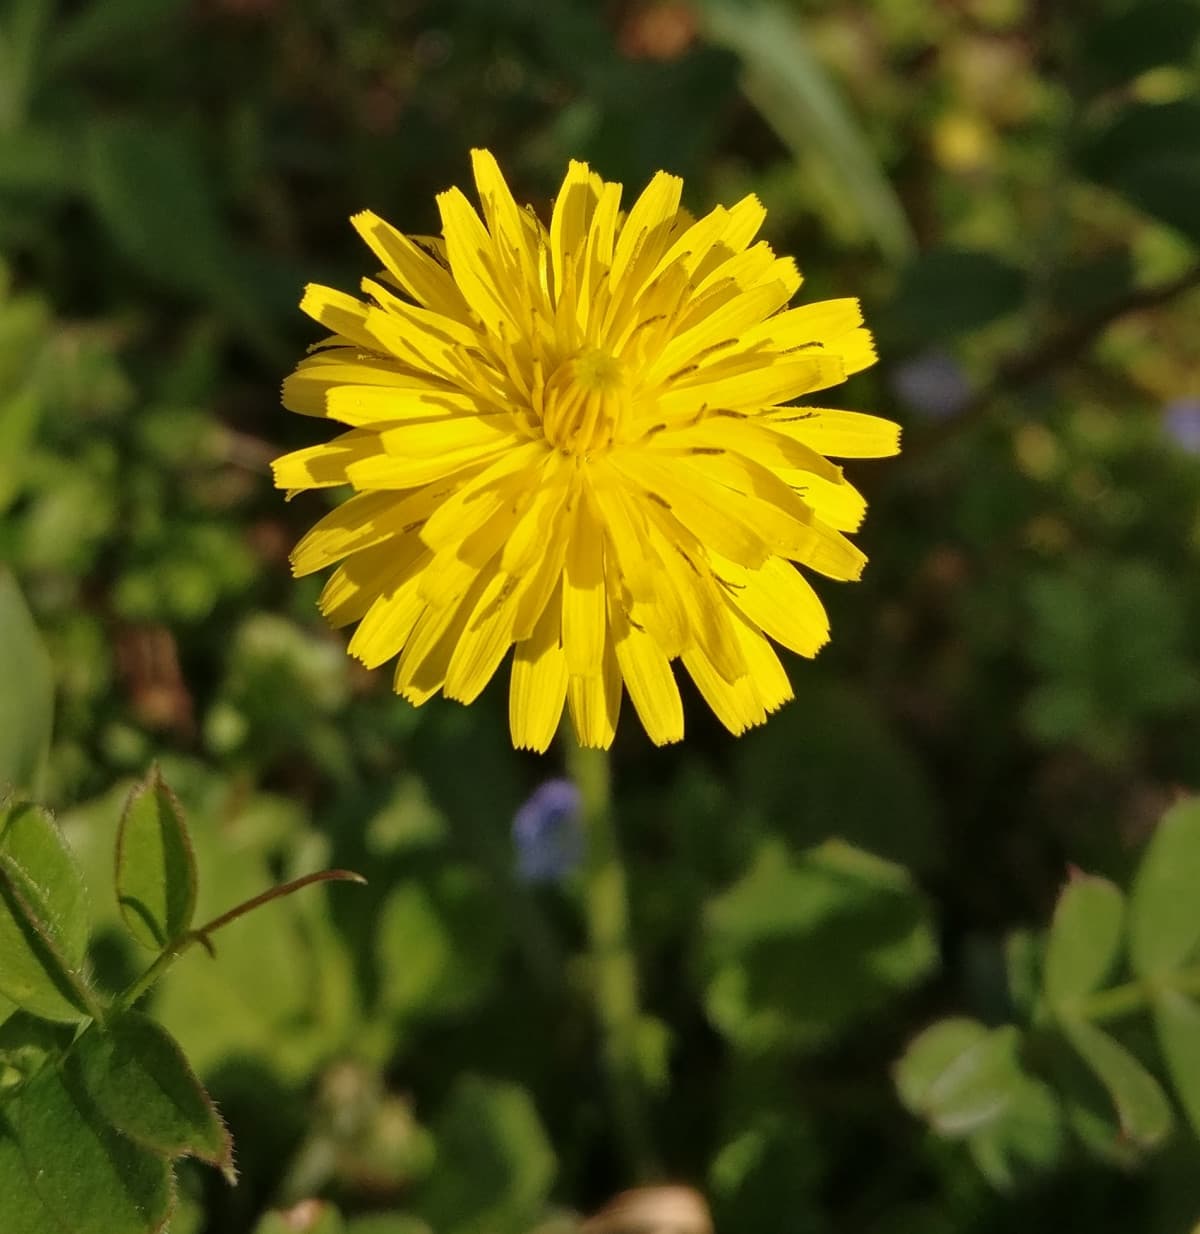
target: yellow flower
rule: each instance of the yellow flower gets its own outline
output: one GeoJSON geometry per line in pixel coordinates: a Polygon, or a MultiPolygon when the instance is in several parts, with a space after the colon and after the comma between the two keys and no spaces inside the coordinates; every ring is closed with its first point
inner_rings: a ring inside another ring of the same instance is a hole
{"type": "Polygon", "coordinates": [[[393,688],[415,706],[439,691],[466,704],[476,699],[511,647],[510,727],[516,746],[546,750],[566,704],[583,745],[606,748],[614,737],[623,688],[656,744],[681,739],[685,720],[672,662],[679,659],[719,719],[735,734],[758,724],[792,695],[789,680],[767,637],[807,657],[828,641],[828,624],[821,602],[793,562],[832,579],[856,579],[866,558],[843,534],[859,526],[866,503],[827,457],[880,457],[898,450],[898,427],[872,415],[788,405],[794,398],[835,385],[875,360],[856,299],[785,307],[802,282],[792,261],[753,241],[765,211],[753,196],[696,220],[680,207],[681,180],[659,172],[629,210],[621,212],[621,188],[572,161],[547,227],[515,202],[491,154],[475,150],[472,161],[484,218],[457,188],[438,196],[444,236],[411,240],[368,211],[351,220],[386,271],[361,283],[366,302],[321,286],[308,287],[301,308],[331,332],[283,383],[284,406],[350,426],[332,441],[285,455],[274,463],[276,484],[291,491],[350,484],[356,492],[305,535],[291,556],[297,576],[340,562],[321,594],[320,608],[334,626],[358,622],[348,650],[371,668],[399,655],[393,688]]]}

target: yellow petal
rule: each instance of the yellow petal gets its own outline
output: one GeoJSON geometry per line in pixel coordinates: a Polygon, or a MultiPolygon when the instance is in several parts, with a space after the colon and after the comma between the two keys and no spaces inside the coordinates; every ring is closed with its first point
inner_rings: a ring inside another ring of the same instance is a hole
{"type": "Polygon", "coordinates": [[[448,257],[455,280],[474,312],[490,331],[496,334],[507,333],[511,336],[519,333],[497,279],[490,237],[483,224],[461,191],[455,188],[438,195],[437,202],[443,225],[448,257]]]}
{"type": "MultiPolygon", "coordinates": [[[[483,589],[494,575],[495,571],[477,571],[472,584],[463,595],[445,604],[428,606],[415,626],[401,653],[394,676],[393,689],[415,705],[420,705],[442,688],[453,652],[466,627],[468,620],[483,589]]],[[[423,581],[427,570],[421,576],[423,581]]]]}
{"type": "Polygon", "coordinates": [[[587,164],[572,159],[554,204],[549,231],[554,293],[556,300],[561,298],[576,256],[583,250],[598,198],[592,174],[587,164]]]}
{"type": "Polygon", "coordinates": [[[509,724],[514,747],[529,749],[542,753],[548,748],[559,723],[566,697],[568,677],[566,658],[561,642],[561,605],[551,598],[529,638],[516,646],[512,663],[509,702],[509,724]]]}
{"type": "Polygon", "coordinates": [[[400,569],[401,579],[389,590],[375,599],[355,630],[347,650],[369,668],[374,668],[395,656],[405,644],[426,608],[426,602],[419,594],[420,573],[431,555],[422,547],[405,569],[400,569]]]}
{"type": "Polygon", "coordinates": [[[443,689],[445,696],[466,704],[473,702],[492,677],[513,641],[512,632],[516,605],[514,584],[511,578],[497,571],[484,587],[455,646],[448,665],[443,689]]]}
{"type": "Polygon", "coordinates": [[[861,325],[863,319],[859,301],[851,297],[804,304],[781,313],[747,330],[743,341],[750,346],[766,343],[781,351],[815,345],[827,345],[828,341],[845,335],[861,325]]]}
{"type": "Polygon", "coordinates": [[[859,491],[847,482],[832,483],[810,473],[793,472],[786,474],[786,478],[818,516],[836,530],[849,532],[856,531],[861,525],[867,509],[867,503],[859,491]]]}
{"type": "Polygon", "coordinates": [[[435,485],[414,492],[388,491],[357,494],[329,512],[306,533],[293,550],[290,557],[294,575],[301,577],[323,568],[342,558],[391,537],[413,531],[435,506],[438,499],[435,485]]]}
{"type": "Polygon", "coordinates": [[[644,268],[643,279],[649,277],[668,246],[670,228],[677,216],[682,189],[682,179],[660,170],[651,180],[629,211],[615,246],[610,277],[614,288],[631,272],[636,282],[636,271],[631,271],[635,258],[639,269],[644,268]]]}
{"type": "Polygon", "coordinates": [[[351,223],[401,287],[419,303],[428,308],[463,321],[468,320],[469,307],[450,274],[415,243],[369,210],[352,216],[351,223]]]}
{"type": "Polygon", "coordinates": [[[676,373],[702,352],[724,341],[744,343],[747,330],[788,302],[790,292],[783,283],[774,282],[759,285],[728,300],[689,328],[675,335],[647,370],[643,379],[649,385],[676,373]]]}
{"type": "MultiPolygon", "coordinates": [[[[668,510],[703,544],[728,557],[746,564],[760,564],[770,553],[767,540],[743,520],[730,517],[724,491],[700,474],[691,464],[672,460],[672,467],[648,453],[626,451],[613,458],[611,466],[623,475],[644,501],[652,502],[668,510]]],[[[624,570],[621,543],[616,540],[618,557],[624,570]]],[[[626,548],[627,555],[640,554],[635,545],[626,548]]]]}
{"type": "Polygon", "coordinates": [[[900,426],[880,417],[863,413],[821,408],[774,408],[766,417],[774,429],[808,445],[826,456],[848,458],[875,458],[892,456],[899,452],[900,426]]]}
{"type": "Polygon", "coordinates": [[[692,414],[703,408],[756,410],[838,384],[845,380],[846,371],[840,357],[823,355],[800,355],[793,359],[778,360],[769,365],[727,374],[721,364],[713,366],[713,370],[703,369],[671,384],[658,400],[658,411],[666,417],[682,414],[692,414]]]}
{"type": "Polygon", "coordinates": [[[685,616],[685,637],[677,647],[668,643],[663,650],[680,653],[693,643],[698,644],[719,673],[728,680],[733,680],[747,672],[735,634],[727,597],[717,581],[709,564],[710,552],[665,510],[650,509],[651,534],[650,542],[657,550],[668,585],[662,589],[679,598],[679,608],[685,616]]]}
{"type": "Polygon", "coordinates": [[[531,499],[543,481],[543,466],[552,455],[544,441],[528,441],[503,451],[461,487],[432,514],[421,531],[422,538],[432,548],[441,549],[455,544],[509,507],[511,522],[515,522],[518,511],[517,498],[531,499]]]}
{"type": "Polygon", "coordinates": [[[658,746],[682,739],[684,728],[682,703],[670,663],[655,640],[644,631],[634,627],[618,603],[611,606],[610,617],[615,653],[632,702],[651,740],[658,746]]]}
{"type": "Polygon", "coordinates": [[[809,583],[792,564],[778,557],[772,557],[756,570],[747,570],[722,558],[713,563],[718,576],[729,584],[730,600],[748,620],[777,642],[800,655],[812,658],[829,640],[829,622],[822,603],[809,583]]]}
{"type": "Polygon", "coordinates": [[[532,496],[506,541],[502,553],[501,568],[509,574],[524,575],[534,568],[538,560],[546,554],[554,538],[564,534],[563,525],[569,522],[562,514],[573,487],[579,483],[575,463],[556,453],[549,453],[542,465],[532,496]]]}
{"type": "Polygon", "coordinates": [[[361,618],[378,596],[388,589],[398,577],[396,545],[389,540],[360,551],[347,559],[332,573],[318,600],[318,608],[332,627],[338,628],[361,618]]]}
{"type": "Polygon", "coordinates": [[[770,470],[794,469],[818,475],[833,485],[844,482],[842,469],[808,446],[786,434],[775,431],[771,423],[763,416],[750,417],[717,413],[690,424],[669,428],[652,439],[651,448],[657,452],[681,451],[701,456],[734,452],[770,470]]]}
{"type": "Polygon", "coordinates": [[[610,647],[605,656],[602,673],[598,676],[570,677],[568,684],[568,705],[577,740],[583,747],[606,749],[610,747],[614,738],[620,710],[622,688],[620,671],[614,652],[610,647]]]}
{"type": "Polygon", "coordinates": [[[684,652],[681,660],[703,697],[722,724],[736,736],[749,728],[765,722],[766,710],[756,693],[748,674],[733,682],[725,681],[699,647],[693,647],[684,652]]]}
{"type": "Polygon", "coordinates": [[[562,588],[562,636],[569,672],[575,675],[598,675],[601,671],[607,621],[602,528],[592,511],[590,502],[585,499],[578,502],[574,524],[569,534],[562,588]]]}
{"type": "MultiPolygon", "coordinates": [[[[349,470],[356,464],[380,454],[382,449],[377,433],[357,429],[340,435],[331,442],[298,450],[282,456],[272,462],[275,487],[291,490],[336,486],[350,482],[349,470]]],[[[391,487],[412,487],[408,484],[391,487]]]]}
{"type": "Polygon", "coordinates": [[[652,601],[657,589],[652,564],[648,559],[643,547],[645,540],[644,517],[638,509],[638,493],[632,490],[622,473],[607,460],[594,460],[585,472],[589,496],[599,520],[603,525],[624,583],[635,597],[652,601]]]}
{"type": "Polygon", "coordinates": [[[794,696],[789,678],[777,655],[765,638],[742,620],[736,622],[739,640],[748,666],[747,678],[757,699],[767,714],[772,713],[794,696]]]}
{"type": "MultiPolygon", "coordinates": [[[[351,426],[385,426],[393,422],[419,422],[452,416],[478,418],[484,411],[476,398],[460,391],[422,387],[403,388],[379,385],[353,385],[338,383],[328,388],[325,398],[325,415],[351,426]]],[[[509,426],[512,418],[505,416],[503,423],[509,426]]]]}
{"type": "Polygon", "coordinates": [[[358,489],[410,488],[450,478],[486,465],[510,448],[505,444],[485,449],[477,445],[435,456],[398,457],[383,450],[377,434],[370,434],[377,439],[373,452],[360,460],[354,460],[344,467],[346,479],[358,489]]]}
{"type": "Polygon", "coordinates": [[[488,150],[474,148],[471,152],[473,172],[485,219],[497,252],[508,268],[509,277],[528,289],[536,286],[536,249],[529,246],[530,232],[495,159],[488,150]]]}

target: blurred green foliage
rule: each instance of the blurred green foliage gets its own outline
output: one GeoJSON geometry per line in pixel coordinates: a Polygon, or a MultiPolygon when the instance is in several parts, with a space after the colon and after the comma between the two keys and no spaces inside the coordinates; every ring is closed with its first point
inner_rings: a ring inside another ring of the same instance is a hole
{"type": "MultiPolygon", "coordinates": [[[[1199,392],[1200,6],[1193,0],[1099,0],[1085,13],[1018,0],[912,5],[903,0],[610,0],[407,0],[400,4],[265,0],[4,0],[0,34],[0,774],[53,805],[92,889],[110,885],[114,823],[132,778],[157,757],[190,816],[202,920],[271,883],[335,864],[363,870],[371,887],[335,898],[317,891],[231,925],[218,964],[191,953],[157,989],[149,1010],[183,1045],[239,1141],[239,1188],[183,1165],[174,1234],[349,1230],[353,1234],[522,1234],[560,1210],[594,1211],[628,1183],[604,1091],[577,880],[533,890],[516,881],[508,827],[518,803],[560,764],[511,753],[499,688],[466,711],[439,701],[416,713],[350,662],[314,612],[317,583],[289,578],[286,551],[325,506],[315,495],[285,506],[269,487],[269,458],[312,441],[311,425],[277,410],[277,382],[313,335],[294,307],[306,280],[353,287],[370,266],[345,219],[366,206],[415,233],[434,229],[433,193],[466,179],[469,146],[493,147],[520,197],[545,209],[568,157],[584,157],[632,191],[660,166],[683,174],[693,206],[759,193],[772,243],[798,257],[809,295],[861,295],[883,357],[840,401],[904,421],[906,454],[885,468],[853,467],[869,498],[867,580],[851,590],[827,586],[835,639],[815,664],[789,663],[798,698],[761,730],[733,742],[695,705],[685,746],[653,752],[629,726],[614,751],[619,823],[629,865],[655,1143],[668,1173],[708,1194],[718,1229],[945,1233],[1019,1228],[1186,1231],[1200,1216],[1194,1004],[1164,986],[1148,1020],[1044,1022],[1048,981],[1145,982],[1187,964],[1186,925],[1170,958],[1155,957],[1138,915],[1193,899],[1194,880],[1142,893],[1148,869],[1187,872],[1186,855],[1138,857],[1167,803],[1200,781],[1200,462],[1162,431],[1161,405],[1199,392]],[[956,411],[904,395],[903,373],[935,352],[969,391],[956,411]],[[1133,886],[1121,929],[1086,924],[1133,886]],[[265,1214],[318,1195],[309,1223],[265,1214]],[[1095,872],[1058,901],[1070,865],[1095,872]],[[1108,906],[1074,908],[1083,886],[1108,906]]],[[[114,899],[95,891],[86,972],[119,990],[142,966],[114,899]]]]}

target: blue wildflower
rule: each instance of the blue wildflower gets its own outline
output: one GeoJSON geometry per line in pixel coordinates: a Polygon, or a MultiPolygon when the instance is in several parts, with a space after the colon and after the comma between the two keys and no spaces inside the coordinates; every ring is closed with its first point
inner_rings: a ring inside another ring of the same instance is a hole
{"type": "Polygon", "coordinates": [[[541,784],[518,810],[513,821],[513,835],[516,852],[518,877],[525,882],[534,883],[560,881],[581,863],[584,852],[584,839],[580,816],[580,795],[575,783],[565,779],[552,779],[541,784]]]}
{"type": "Polygon", "coordinates": [[[891,384],[895,393],[909,409],[930,419],[949,419],[966,407],[971,397],[970,385],[962,368],[948,352],[936,349],[922,353],[899,366],[892,375],[891,384]]]}
{"type": "Polygon", "coordinates": [[[1200,454],[1200,395],[1173,399],[1163,409],[1163,429],[1167,436],[1181,448],[1189,453],[1200,454]]]}

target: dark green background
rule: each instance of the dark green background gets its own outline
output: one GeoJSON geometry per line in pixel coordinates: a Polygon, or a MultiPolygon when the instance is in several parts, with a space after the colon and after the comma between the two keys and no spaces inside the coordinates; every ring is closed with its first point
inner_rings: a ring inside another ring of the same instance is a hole
{"type": "MultiPolygon", "coordinates": [[[[503,675],[469,711],[438,699],[416,713],[348,659],[314,612],[318,580],[292,581],[285,554],[327,504],[319,494],[285,504],[269,483],[270,458],[319,439],[321,426],[278,409],[278,382],[317,331],[294,307],[310,279],[350,289],[374,267],[346,219],[368,206],[409,232],[435,228],[434,192],[468,181],[468,148],[489,145],[521,198],[546,209],[570,156],[635,190],[659,167],[683,174],[695,210],[756,191],[768,206],[767,238],[799,260],[809,296],[860,295],[883,360],[829,400],[903,421],[905,455],[850,467],[872,503],[860,541],[872,560],[861,586],[824,585],[835,637],[816,662],[787,661],[798,698],[763,729],[735,741],[687,694],[687,742],[655,751],[627,712],[614,752],[620,826],[629,859],[657,1143],[671,1175],[705,1190],[723,1232],[1186,1231],[1200,1214],[1200,1145],[1182,1123],[1163,1151],[1117,1165],[1112,1117],[1090,1149],[1072,1141],[1005,1193],[898,1104],[889,1069],[916,1031],[943,1014],[1009,1019],[1004,938],[1045,924],[1070,864],[1124,880],[1163,806],[1200,781],[1200,463],[1163,434],[1161,406],[1199,390],[1200,117],[1194,0],[1065,7],[1020,0],[647,4],[561,1],[3,0],[0,30],[0,547],[48,644],[59,697],[44,791],[91,870],[98,917],[122,786],[157,756],[190,811],[211,911],[320,861],[362,869],[372,886],[319,893],[231,929],[217,965],[191,954],[163,990],[156,1010],[187,1045],[234,1126],[243,1186],[188,1174],[179,1231],[248,1231],[264,1208],[320,1192],[352,1214],[411,1209],[446,1234],[524,1234],[552,1202],[586,1212],[630,1181],[608,1118],[588,997],[578,886],[529,891],[512,880],[511,813],[561,762],[510,751],[503,675]],[[954,359],[974,395],[949,418],[899,401],[893,380],[930,354],[954,359]],[[845,883],[804,850],[833,835],[908,868],[845,883]]],[[[108,932],[95,947],[98,972],[118,983],[136,961],[108,932]]]]}

